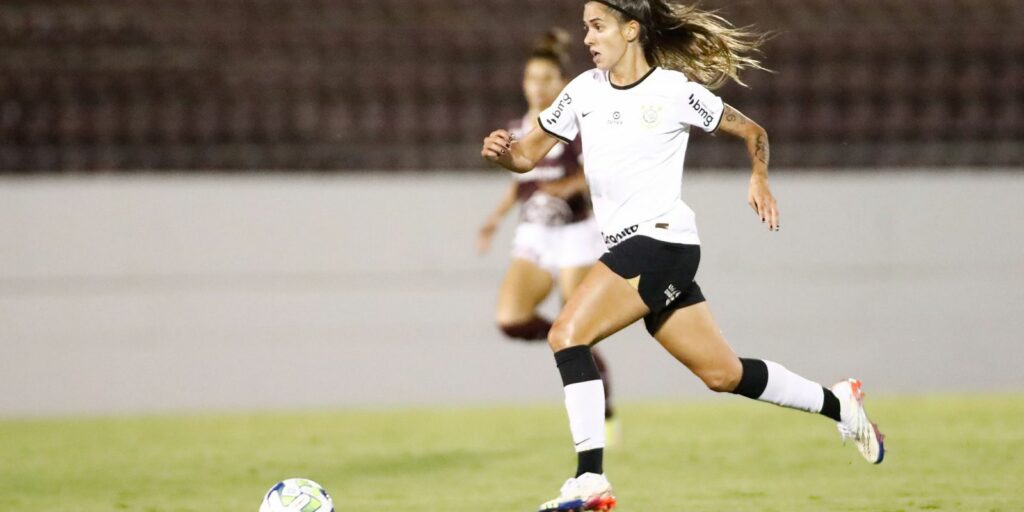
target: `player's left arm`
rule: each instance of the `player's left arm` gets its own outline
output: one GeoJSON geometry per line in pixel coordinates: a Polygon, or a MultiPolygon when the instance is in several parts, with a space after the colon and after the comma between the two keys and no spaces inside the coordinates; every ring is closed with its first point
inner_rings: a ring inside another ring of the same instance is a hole
{"type": "Polygon", "coordinates": [[[779,214],[775,200],[768,185],[769,143],[767,133],[765,129],[728,104],[725,104],[717,131],[736,136],[744,140],[752,162],[752,173],[748,190],[748,203],[757,214],[763,223],[767,223],[770,230],[779,231],[779,214]]]}

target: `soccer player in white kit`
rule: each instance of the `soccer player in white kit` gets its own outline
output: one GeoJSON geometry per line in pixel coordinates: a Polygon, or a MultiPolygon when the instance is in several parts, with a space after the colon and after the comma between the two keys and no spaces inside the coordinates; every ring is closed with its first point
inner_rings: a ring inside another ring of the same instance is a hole
{"type": "Polygon", "coordinates": [[[760,67],[757,61],[745,55],[759,45],[759,37],[735,28],[716,15],[663,0],[594,0],[585,2],[583,16],[586,32],[584,40],[597,67],[572,79],[552,105],[539,115],[539,127],[515,142],[501,129],[485,137],[481,156],[514,172],[527,172],[559,141],[566,143],[582,135],[586,176],[597,220],[609,248],[570,297],[547,336],[563,382],[570,429],[578,456],[577,473],[561,487],[559,496],[541,505],[539,510],[609,510],[616,502],[603,468],[603,390],[589,347],[642,318],[653,337],[713,391],[726,392],[822,415],[836,421],[843,439],[851,439],[868,462],[880,463],[884,456],[883,437],[864,411],[860,381],[847,378],[828,389],[769,360],[737,357],[722,335],[694,278],[701,250],[693,211],[680,199],[684,157],[691,127],[734,135],[744,140],[753,165],[746,199],[769,230],[779,230],[779,214],[768,184],[769,145],[766,130],[709,91],[730,79],[737,81],[740,69],[760,67]]]}

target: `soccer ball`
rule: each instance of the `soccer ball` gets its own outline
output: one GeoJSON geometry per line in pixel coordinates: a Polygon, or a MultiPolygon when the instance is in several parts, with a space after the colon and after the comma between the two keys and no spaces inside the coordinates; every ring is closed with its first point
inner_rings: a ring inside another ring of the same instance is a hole
{"type": "Polygon", "coordinates": [[[297,478],[290,478],[276,484],[266,494],[258,512],[334,512],[333,501],[325,489],[317,483],[309,479],[297,478]]]}

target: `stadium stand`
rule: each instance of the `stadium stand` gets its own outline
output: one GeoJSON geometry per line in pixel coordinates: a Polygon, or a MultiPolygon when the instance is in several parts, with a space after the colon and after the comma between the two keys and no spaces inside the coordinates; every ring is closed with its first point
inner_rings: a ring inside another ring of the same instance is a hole
{"type": "MultiPolygon", "coordinates": [[[[112,170],[409,169],[479,169],[478,144],[484,135],[524,110],[519,87],[522,59],[530,41],[550,25],[562,25],[578,34],[580,2],[475,0],[139,0],[15,0],[0,2],[0,172],[112,170]]],[[[1017,0],[788,0],[772,1],[705,1],[739,25],[753,24],[774,34],[764,48],[765,63],[775,73],[747,73],[748,89],[729,84],[721,92],[727,100],[767,126],[773,141],[773,165],[790,167],[973,166],[1022,166],[1024,156],[1024,11],[1017,0]]],[[[700,136],[701,151],[691,152],[689,165],[706,167],[743,166],[743,154],[726,141],[700,136]]],[[[581,71],[590,64],[581,44],[575,48],[574,69],[581,71]]]]}

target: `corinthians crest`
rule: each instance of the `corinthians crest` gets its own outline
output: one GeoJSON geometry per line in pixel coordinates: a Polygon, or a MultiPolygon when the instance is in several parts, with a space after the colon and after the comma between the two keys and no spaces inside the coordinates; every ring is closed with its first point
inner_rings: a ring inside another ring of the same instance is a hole
{"type": "Polygon", "coordinates": [[[641,118],[644,126],[648,128],[652,128],[657,125],[660,118],[661,106],[651,105],[641,105],[641,111],[642,113],[641,118]]]}

